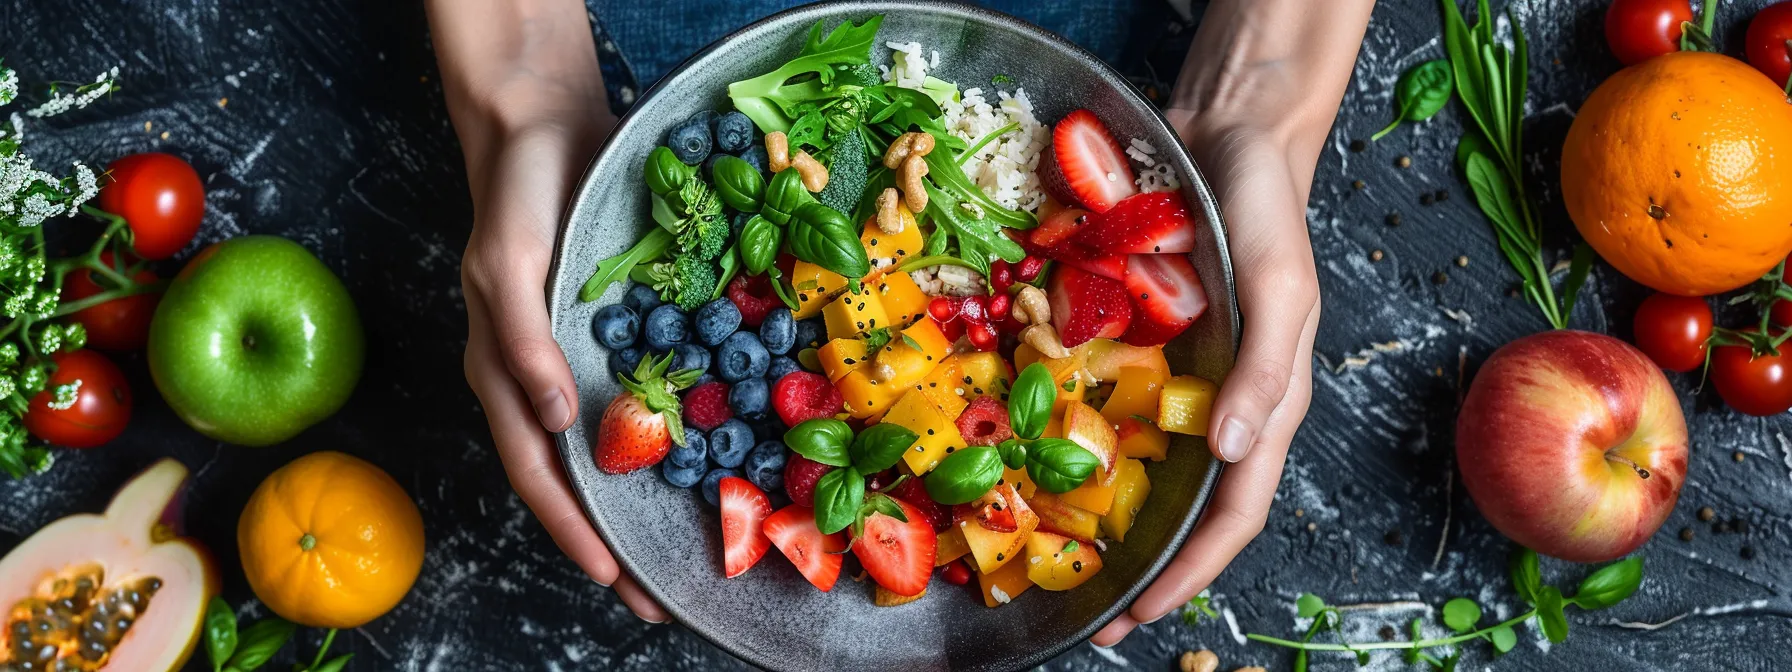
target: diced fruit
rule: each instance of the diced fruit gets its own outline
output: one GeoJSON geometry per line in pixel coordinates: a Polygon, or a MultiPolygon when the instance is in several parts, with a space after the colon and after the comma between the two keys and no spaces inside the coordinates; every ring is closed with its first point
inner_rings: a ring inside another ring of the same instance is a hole
{"type": "Polygon", "coordinates": [[[1036,492],[1026,500],[1040,520],[1036,532],[1047,532],[1074,538],[1086,543],[1093,542],[1098,533],[1102,517],[1064,502],[1062,498],[1049,492],[1036,492]]]}
{"type": "Polygon", "coordinates": [[[894,500],[902,507],[907,523],[880,513],[873,513],[864,522],[863,535],[852,541],[852,550],[866,571],[877,584],[900,596],[918,596],[924,592],[933,570],[937,543],[936,534],[922,513],[912,505],[900,500],[894,500]]]}
{"type": "Polygon", "coordinates": [[[944,414],[923,392],[911,390],[902,395],[883,417],[882,422],[895,424],[908,429],[918,435],[915,444],[903,452],[903,460],[916,475],[925,475],[947,456],[947,450],[965,447],[965,443],[952,419],[944,414]]]}
{"type": "Polygon", "coordinates": [[[1067,266],[1073,267],[1117,281],[1124,281],[1129,256],[1122,254],[1105,254],[1071,241],[1066,241],[1044,251],[1045,256],[1067,266]]]}
{"type": "Polygon", "coordinates": [[[788,281],[795,294],[799,306],[794,315],[798,320],[807,319],[821,313],[824,306],[847,289],[847,279],[819,265],[804,261],[795,261],[788,281]]]}
{"type": "Polygon", "coordinates": [[[764,534],[797,568],[810,583],[826,593],[834,586],[841,570],[846,543],[843,533],[823,535],[815,524],[813,510],[804,506],[792,505],[773,513],[762,522],[764,534]]]}
{"type": "Polygon", "coordinates": [[[793,427],[807,420],[832,417],[843,411],[844,399],[842,393],[821,375],[803,371],[794,371],[779,379],[773,388],[771,402],[780,419],[786,427],[793,427]]]}
{"type": "Polygon", "coordinates": [[[1118,457],[1117,449],[1118,439],[1111,423],[1093,408],[1079,402],[1071,402],[1064,410],[1063,418],[1065,438],[1076,443],[1096,456],[1101,461],[1102,471],[1090,476],[1090,480],[1100,480],[1105,483],[1111,483],[1115,464],[1118,457]]]}
{"type": "Polygon", "coordinates": [[[896,334],[874,354],[874,362],[871,375],[882,382],[907,387],[917,384],[950,352],[950,343],[932,320],[924,320],[896,334]]]}
{"type": "Polygon", "coordinates": [[[1015,494],[1007,500],[1018,503],[1010,507],[1015,520],[1013,532],[999,532],[988,529],[976,522],[975,518],[963,519],[955,513],[956,524],[963,535],[980,572],[992,572],[1014,558],[1021,550],[1027,537],[1036,527],[1039,520],[1011,484],[1005,484],[997,487],[1009,490],[1015,494]]]}
{"type": "Polygon", "coordinates": [[[1076,202],[1094,212],[1105,212],[1137,192],[1134,175],[1120,145],[1095,114],[1080,108],[1064,116],[1054,128],[1051,148],[1039,172],[1042,181],[1054,196],[1067,203],[1076,202]]]}
{"type": "Polygon", "coordinates": [[[727,421],[732,415],[728,402],[729,386],[720,382],[711,382],[693,388],[686,392],[683,401],[683,420],[686,425],[707,432],[727,421]]]}
{"type": "Polygon", "coordinates": [[[1109,382],[1118,380],[1120,368],[1129,366],[1150,368],[1166,379],[1171,375],[1169,365],[1160,347],[1142,347],[1129,345],[1110,339],[1093,339],[1086,344],[1088,371],[1100,381],[1109,382]]]}
{"type": "Polygon", "coordinates": [[[1091,544],[1085,544],[1064,536],[1036,531],[1029,540],[1026,549],[1028,579],[1043,589],[1055,591],[1069,590],[1081,585],[1102,568],[1102,560],[1096,547],[1091,544]]]}
{"type": "Polygon", "coordinates": [[[1119,202],[1112,210],[1091,215],[1086,224],[1070,242],[1085,245],[1106,254],[1182,254],[1194,251],[1196,230],[1179,193],[1171,191],[1139,194],[1119,202]]]}
{"type": "Polygon", "coordinates": [[[992,352],[976,352],[958,355],[958,362],[963,374],[954,390],[968,401],[987,395],[995,395],[998,399],[1003,401],[999,395],[1007,393],[1012,380],[1012,373],[1007,363],[999,354],[992,352]]]}
{"type": "Polygon", "coordinates": [[[1017,370],[1024,370],[1027,365],[1021,363],[1023,359],[1029,360],[1028,364],[1036,362],[1044,366],[1051,375],[1056,391],[1053,409],[1054,414],[1059,414],[1071,401],[1082,401],[1088,392],[1087,386],[1081,379],[1077,379],[1077,373],[1086,367],[1086,350],[1082,348],[1071,348],[1071,356],[1062,358],[1043,358],[1029,345],[1023,343],[1016,347],[1014,358],[1017,370]]]}
{"type": "Polygon", "coordinates": [[[892,607],[913,602],[925,596],[926,592],[924,588],[920,593],[910,596],[900,595],[874,582],[873,586],[874,594],[874,605],[880,607],[892,607]]]}
{"type": "Polygon", "coordinates": [[[980,446],[993,446],[1013,437],[1006,405],[993,396],[984,396],[973,400],[955,421],[958,432],[967,445],[980,446]]]}
{"type": "Polygon", "coordinates": [[[823,309],[829,339],[857,338],[874,329],[893,326],[880,297],[872,287],[861,286],[860,291],[844,293],[823,309]]]}
{"type": "Polygon", "coordinates": [[[1035,282],[1044,271],[1046,264],[1046,258],[1030,254],[1015,266],[1015,279],[1020,282],[1031,283],[1035,282]]]}
{"type": "Polygon", "coordinates": [[[1128,264],[1125,284],[1136,308],[1133,323],[1121,338],[1125,343],[1141,346],[1161,345],[1178,336],[1196,321],[1208,306],[1208,300],[1200,280],[1187,256],[1182,254],[1133,255],[1128,264]]]}
{"type": "Polygon", "coordinates": [[[965,585],[970,579],[971,573],[967,565],[962,562],[952,562],[947,564],[941,572],[942,578],[948,583],[952,585],[965,585]]]}
{"type": "Polygon", "coordinates": [[[745,572],[757,563],[772,544],[763,529],[764,520],[773,513],[767,495],[745,479],[736,477],[725,477],[720,482],[720,503],[726,577],[732,578],[745,572]]]}
{"type": "Polygon", "coordinates": [[[792,502],[801,506],[813,506],[815,486],[818,480],[834,467],[813,461],[793,452],[789,455],[784,474],[784,487],[792,502]]]}
{"type": "Polygon", "coordinates": [[[983,572],[978,575],[981,593],[987,607],[993,608],[1011,601],[1034,585],[1028,577],[1027,563],[1023,562],[1005,564],[993,572],[983,572]]]}
{"type": "Polygon", "coordinates": [[[901,395],[904,388],[882,384],[872,380],[864,371],[852,371],[834,384],[843,396],[847,412],[851,417],[859,419],[881,418],[901,395]]]}
{"type": "Polygon", "coordinates": [[[1121,367],[1115,386],[1101,410],[1102,415],[1115,425],[1133,415],[1156,419],[1163,386],[1168,377],[1156,369],[1141,367],[1121,367]]]}
{"type": "Polygon", "coordinates": [[[1012,507],[1006,503],[1004,488],[999,485],[971,503],[955,506],[953,511],[954,521],[968,520],[973,522],[987,530],[1000,533],[1015,532],[1018,526],[1012,507]]]}
{"type": "Polygon", "coordinates": [[[1064,431],[1061,413],[1055,413],[1048,422],[1041,435],[1042,438],[1064,438],[1064,431]]]}
{"type": "Polygon", "coordinates": [[[921,478],[910,476],[887,490],[886,494],[915,506],[929,521],[936,532],[953,529],[950,507],[935,502],[926,492],[921,478]]]}
{"type": "Polygon", "coordinates": [[[1052,321],[1064,346],[1073,348],[1094,338],[1116,338],[1125,332],[1132,320],[1132,308],[1126,297],[1124,286],[1115,281],[1074,268],[1059,268],[1053,275],[1048,292],[1051,300],[1052,321]]]}
{"type": "MultiPolygon", "coordinates": [[[[739,274],[727,285],[726,296],[741,311],[743,325],[757,329],[772,308],[783,305],[772,286],[769,277],[764,274],[753,275],[739,274]]],[[[824,301],[816,304],[816,311],[820,309],[824,301]]]]}
{"type": "Polygon", "coordinates": [[[1114,485],[1115,493],[1111,510],[1101,520],[1101,529],[1110,537],[1123,542],[1126,534],[1133,524],[1136,515],[1149,495],[1151,487],[1143,463],[1136,459],[1121,459],[1114,485]]]}
{"type": "Polygon", "coordinates": [[[955,524],[946,531],[938,534],[935,555],[935,566],[943,566],[969,553],[970,549],[963,535],[955,524]]]}
{"type": "Polygon", "coordinates": [[[1211,381],[1193,375],[1182,375],[1171,378],[1163,387],[1156,425],[1165,431],[1205,437],[1209,423],[1213,404],[1219,387],[1211,381]]]}
{"type": "Polygon", "coordinates": [[[1118,451],[1121,456],[1129,458],[1148,459],[1159,461],[1166,459],[1169,442],[1168,434],[1151,423],[1129,416],[1116,422],[1117,428],[1116,433],[1119,440],[1118,451]]]}
{"type": "Polygon", "coordinates": [[[887,234],[878,226],[874,217],[866,221],[860,240],[872,264],[872,275],[867,280],[882,276],[883,271],[900,264],[912,255],[919,254],[924,246],[923,236],[913,214],[905,207],[899,206],[897,210],[903,224],[902,230],[895,234],[887,234]]]}
{"type": "Polygon", "coordinates": [[[1039,225],[1027,235],[1032,244],[1041,247],[1051,247],[1070,238],[1083,223],[1088,211],[1080,208],[1064,206],[1048,195],[1037,213],[1039,225]]]}
{"type": "Polygon", "coordinates": [[[857,338],[834,338],[820,348],[817,353],[829,382],[836,382],[852,371],[859,370],[869,373],[872,366],[863,341],[857,338]]]}
{"type": "MultiPolygon", "coordinates": [[[[1023,498],[1031,498],[1036,491],[1036,486],[1024,468],[1020,469],[1010,469],[1004,468],[1004,472],[998,484],[1012,484],[1023,498]]],[[[1042,436],[1051,437],[1050,431],[1042,436]]]]}
{"type": "Polygon", "coordinates": [[[916,386],[948,418],[956,418],[969,404],[954,391],[962,384],[963,372],[956,355],[948,355],[916,386]]]}
{"type": "Polygon", "coordinates": [[[927,313],[929,299],[919,288],[908,273],[897,272],[884,274],[876,282],[886,311],[893,323],[893,327],[908,327],[920,321],[927,313]]]}
{"type": "Polygon", "coordinates": [[[1115,493],[1115,486],[1111,483],[1104,485],[1098,474],[1090,476],[1080,487],[1059,495],[1060,499],[1065,503],[1098,515],[1105,515],[1111,511],[1115,493]]]}

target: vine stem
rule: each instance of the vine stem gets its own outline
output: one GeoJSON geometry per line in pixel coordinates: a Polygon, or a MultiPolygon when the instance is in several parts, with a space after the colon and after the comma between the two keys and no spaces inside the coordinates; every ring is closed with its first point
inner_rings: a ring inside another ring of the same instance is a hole
{"type": "Polygon", "coordinates": [[[1714,26],[1716,11],[1716,0],[1704,0],[1700,16],[1700,26],[1708,37],[1710,36],[1714,26]]]}
{"type": "Polygon", "coordinates": [[[165,280],[152,283],[135,283],[131,286],[106,291],[75,301],[60,304],[57,309],[51,314],[51,318],[65,316],[116,299],[143,294],[158,292],[166,288],[169,283],[165,280]]]}
{"type": "Polygon", "coordinates": [[[1410,642],[1375,642],[1360,644],[1315,644],[1271,637],[1254,633],[1246,634],[1246,638],[1257,642],[1310,651],[1354,652],[1372,650],[1420,650],[1455,644],[1480,638],[1500,628],[1508,628],[1522,623],[1537,614],[1537,610],[1533,609],[1514,618],[1483,629],[1447,638],[1421,640],[1410,642]]]}
{"type": "Polygon", "coordinates": [[[328,632],[321,646],[308,670],[314,670],[322,664],[325,655],[331,646],[335,637],[339,633],[337,629],[332,628],[328,632]]]}

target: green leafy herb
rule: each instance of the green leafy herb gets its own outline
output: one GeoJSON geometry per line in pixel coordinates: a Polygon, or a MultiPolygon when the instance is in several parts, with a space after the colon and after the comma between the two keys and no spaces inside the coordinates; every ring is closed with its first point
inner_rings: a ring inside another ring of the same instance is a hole
{"type": "Polygon", "coordinates": [[[768,183],[762,199],[760,214],[780,227],[786,227],[794,212],[804,205],[815,202],[814,198],[801,182],[800,174],[793,170],[786,170],[776,174],[768,183]]]}
{"type": "Polygon", "coordinates": [[[997,450],[1003,464],[1010,469],[1021,469],[1025,467],[1028,455],[1027,442],[1019,439],[1011,439],[998,443],[997,450]]]}
{"type": "Polygon", "coordinates": [[[1080,547],[1077,541],[1073,539],[1067,542],[1062,548],[1062,553],[1072,553],[1077,551],[1080,547]]]}
{"type": "Polygon", "coordinates": [[[305,672],[340,672],[353,657],[353,654],[345,654],[326,662],[308,668],[305,672]]]}
{"type": "Polygon", "coordinates": [[[580,294],[581,301],[593,301],[601,297],[610,284],[623,280],[640,263],[661,257],[674,245],[674,235],[662,228],[653,228],[626,252],[600,261],[595,272],[582,288],[580,294]]]}
{"type": "Polygon", "coordinates": [[[1070,440],[1055,438],[1044,438],[1034,442],[1029,449],[1027,465],[1028,475],[1038,487],[1053,493],[1063,493],[1077,488],[1102,465],[1101,460],[1088,450],[1070,440]]]}
{"type": "Polygon", "coordinates": [[[996,449],[988,446],[971,446],[956,451],[940,462],[924,479],[925,489],[934,500],[942,504],[951,505],[968,503],[982,496],[997,484],[1003,474],[1003,463],[996,449]]]}
{"type": "Polygon", "coordinates": [[[666,146],[657,146],[648,155],[643,167],[643,181],[652,193],[662,197],[678,191],[686,180],[695,173],[696,168],[684,163],[666,146]]]}
{"type": "Polygon", "coordinates": [[[1454,83],[1450,65],[1447,60],[1439,59],[1421,63],[1407,70],[1397,82],[1394,94],[1397,109],[1395,119],[1386,127],[1371,136],[1371,141],[1377,141],[1395,129],[1403,122],[1418,122],[1426,120],[1435,115],[1449,101],[1454,83]]]}
{"type": "Polygon", "coordinates": [[[865,495],[864,477],[855,469],[848,467],[830,470],[818,480],[814,491],[815,518],[818,529],[824,534],[832,534],[848,528],[859,518],[865,495]]]}
{"type": "Polygon", "coordinates": [[[869,258],[859,240],[859,233],[841,213],[825,205],[812,201],[803,205],[790,217],[788,228],[790,250],[797,259],[810,262],[848,278],[860,278],[870,272],[869,258]]]}
{"type": "Polygon", "coordinates": [[[800,105],[837,97],[840,91],[829,87],[835,75],[843,69],[869,64],[871,48],[882,19],[881,14],[859,24],[844,22],[823,37],[821,22],[815,23],[797,57],[768,73],[728,85],[728,93],[736,108],[746,114],[764,132],[789,131],[792,120],[791,113],[800,105]]]}
{"type": "Polygon", "coordinates": [[[845,422],[832,418],[818,418],[805,421],[788,430],[784,436],[785,444],[795,452],[810,460],[834,467],[846,467],[853,463],[848,449],[853,440],[853,432],[845,422]]]}
{"type": "Polygon", "coordinates": [[[908,347],[918,352],[924,351],[924,350],[917,340],[907,333],[902,333],[902,342],[908,347]]]}
{"type": "Polygon", "coordinates": [[[1212,598],[1208,590],[1204,590],[1190,600],[1182,614],[1184,624],[1190,627],[1196,626],[1204,619],[1219,619],[1219,614],[1210,604],[1212,598]]]}
{"type": "Polygon", "coordinates": [[[220,598],[213,597],[208,606],[204,621],[206,653],[214,671],[220,672],[235,652],[238,645],[237,620],[233,610],[220,598]]]}
{"type": "Polygon", "coordinates": [[[1062,386],[1066,392],[1075,392],[1077,385],[1077,379],[1071,378],[1066,380],[1062,386]]]}
{"type": "Polygon", "coordinates": [[[1050,371],[1042,364],[1036,362],[1026,367],[1015,380],[1010,391],[1008,405],[1011,427],[1015,435],[1024,439],[1038,439],[1049,422],[1052,410],[1056,400],[1056,388],[1050,371]]]}
{"type": "Polygon", "coordinates": [[[1442,610],[1442,617],[1446,626],[1459,633],[1470,631],[1474,629],[1482,614],[1480,607],[1472,600],[1465,598],[1455,598],[1446,603],[1442,610]]]}
{"type": "Polygon", "coordinates": [[[826,125],[826,120],[819,109],[813,109],[804,114],[793,122],[787,136],[788,144],[793,154],[797,148],[806,146],[820,149],[827,146],[824,136],[826,125]]]}
{"type": "Polygon", "coordinates": [[[298,626],[281,618],[268,618],[252,624],[240,632],[238,648],[227,664],[228,668],[244,672],[252,672],[268,662],[292,637],[298,626]]]}
{"type": "Polygon", "coordinates": [[[715,184],[715,190],[722,202],[739,212],[748,213],[756,213],[760,209],[766,186],[766,182],[757,168],[746,161],[737,157],[724,155],[716,160],[711,169],[711,174],[715,184]]]}
{"type": "Polygon", "coordinates": [[[992,77],[991,82],[994,85],[1013,83],[1015,80],[1009,75],[998,73],[992,77]]]}
{"type": "Polygon", "coordinates": [[[1632,557],[1604,567],[1582,580],[1572,601],[1577,606],[1583,609],[1594,610],[1610,607],[1630,597],[1640,586],[1642,575],[1642,561],[1640,557],[1632,557]]]}
{"type": "Polygon", "coordinates": [[[893,467],[901,458],[904,452],[919,438],[913,431],[894,423],[880,423],[866,428],[854,438],[849,448],[853,467],[862,473],[874,473],[893,467]]]}
{"type": "Polygon", "coordinates": [[[782,243],[784,233],[782,229],[761,215],[755,214],[747,220],[737,240],[740,258],[749,274],[762,274],[775,265],[777,255],[782,243]]]}
{"type": "Polygon", "coordinates": [[[882,348],[889,343],[892,338],[891,330],[887,327],[878,327],[866,331],[860,340],[863,342],[866,353],[872,353],[882,348]]]}

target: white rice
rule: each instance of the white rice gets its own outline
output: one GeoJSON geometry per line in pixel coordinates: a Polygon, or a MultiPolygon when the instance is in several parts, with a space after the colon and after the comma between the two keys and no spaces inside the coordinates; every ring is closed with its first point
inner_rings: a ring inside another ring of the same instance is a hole
{"type": "MultiPolygon", "coordinates": [[[[1036,173],[1042,153],[1048,146],[1050,131],[1034,116],[1033,107],[1024,90],[1018,87],[1012,94],[996,90],[993,104],[980,87],[962,90],[959,100],[948,100],[942,106],[944,124],[949,132],[970,146],[993,132],[1012,123],[1019,127],[992,141],[962,163],[965,173],[989,197],[1008,208],[1036,211],[1046,196],[1036,173]]],[[[889,42],[894,66],[883,69],[884,80],[905,88],[920,90],[924,87],[928,71],[940,63],[937,50],[924,57],[922,46],[917,42],[889,42]]]]}
{"type": "Polygon", "coordinates": [[[1141,192],[1147,193],[1165,191],[1174,191],[1180,188],[1180,182],[1173,168],[1168,164],[1160,164],[1153,158],[1157,150],[1147,141],[1134,137],[1124,151],[1135,164],[1135,183],[1141,192]]]}

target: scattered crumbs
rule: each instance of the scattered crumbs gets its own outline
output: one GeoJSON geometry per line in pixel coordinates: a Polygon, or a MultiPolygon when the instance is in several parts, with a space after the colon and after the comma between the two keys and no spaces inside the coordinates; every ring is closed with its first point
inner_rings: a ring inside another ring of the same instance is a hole
{"type": "Polygon", "coordinates": [[[160,139],[165,141],[170,138],[170,133],[167,131],[163,131],[160,135],[160,139]]]}
{"type": "Polygon", "coordinates": [[[1385,342],[1371,344],[1372,350],[1379,353],[1394,353],[1404,351],[1409,346],[1404,340],[1393,340],[1385,342]]]}
{"type": "Polygon", "coordinates": [[[1460,255],[1455,259],[1455,264],[1459,267],[1467,267],[1469,263],[1469,258],[1465,255],[1460,255]]]}
{"type": "Polygon", "coordinates": [[[1420,205],[1424,206],[1428,206],[1432,205],[1433,197],[1431,193],[1427,192],[1420,195],[1419,200],[1420,205]]]}
{"type": "Polygon", "coordinates": [[[1309,522],[1306,527],[1308,532],[1316,532],[1317,528],[1317,523],[1309,522]]]}
{"type": "Polygon", "coordinates": [[[1693,529],[1689,527],[1683,527],[1679,533],[1679,538],[1685,542],[1689,542],[1693,540],[1695,536],[1693,529]]]}
{"type": "Polygon", "coordinates": [[[1412,159],[1408,156],[1402,155],[1396,159],[1395,163],[1396,167],[1404,169],[1405,168],[1409,168],[1412,164],[1412,159]]]}
{"type": "Polygon", "coordinates": [[[1755,555],[1754,549],[1750,546],[1742,546],[1739,552],[1740,557],[1744,560],[1752,560],[1755,555]]]}
{"type": "Polygon", "coordinates": [[[1565,258],[1557,261],[1551,268],[1549,272],[1551,276],[1567,271],[1571,266],[1571,260],[1565,258]]]}
{"type": "Polygon", "coordinates": [[[1366,188],[1366,183],[1362,180],[1358,179],[1358,180],[1353,181],[1352,185],[1353,189],[1358,190],[1362,190],[1366,188]]]}
{"type": "Polygon", "coordinates": [[[1440,203],[1449,199],[1449,193],[1447,189],[1440,189],[1435,192],[1434,201],[1440,203]]]}
{"type": "Polygon", "coordinates": [[[1386,223],[1390,226],[1398,227],[1401,223],[1401,215],[1397,212],[1386,215],[1386,223]]]}
{"type": "Polygon", "coordinates": [[[1716,516],[1714,511],[1710,506],[1700,508],[1697,512],[1697,516],[1700,521],[1707,522],[1711,521],[1716,516]]]}
{"type": "Polygon", "coordinates": [[[1304,517],[1305,513],[1304,508],[1297,508],[1293,514],[1297,517],[1304,517]]]}
{"type": "Polygon", "coordinates": [[[1733,460],[1738,463],[1744,462],[1745,457],[1743,452],[1738,451],[1733,454],[1733,460]]]}
{"type": "Polygon", "coordinates": [[[428,75],[420,75],[418,81],[421,83],[428,83],[429,79],[428,75]]]}
{"type": "Polygon", "coordinates": [[[1433,368],[1433,375],[1437,377],[1443,377],[1444,371],[1441,366],[1433,368]]]}
{"type": "Polygon", "coordinates": [[[153,125],[153,121],[145,121],[143,124],[144,131],[149,133],[152,129],[153,125]]]}
{"type": "Polygon", "coordinates": [[[227,106],[228,102],[228,97],[220,97],[216,103],[217,107],[223,108],[227,106]]]}
{"type": "Polygon", "coordinates": [[[1471,315],[1465,311],[1445,307],[1441,309],[1444,314],[1453,320],[1465,325],[1472,325],[1473,319],[1471,315]]]}

